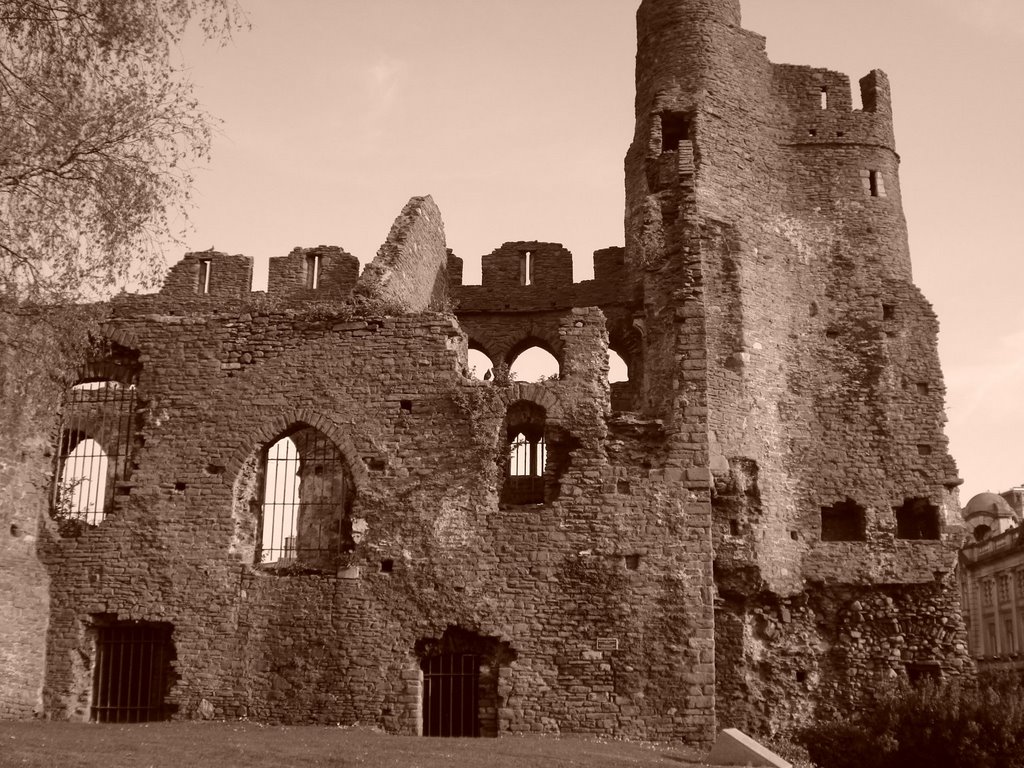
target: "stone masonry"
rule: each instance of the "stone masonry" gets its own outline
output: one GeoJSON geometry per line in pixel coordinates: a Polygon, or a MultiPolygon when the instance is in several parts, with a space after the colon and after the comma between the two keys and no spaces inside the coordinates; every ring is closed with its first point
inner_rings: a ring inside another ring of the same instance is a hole
{"type": "Polygon", "coordinates": [[[859,109],[844,74],[768,62],[763,38],[741,28],[739,0],[643,0],[638,11],[636,135],[626,157],[625,247],[596,252],[594,280],[573,283],[571,254],[558,243],[508,242],[483,258],[482,285],[462,285],[462,261],[447,249],[439,210],[429,197],[411,199],[368,268],[339,248],[320,245],[271,260],[267,293],[251,293],[251,259],[214,252],[186,254],[155,295],[120,296],[106,305],[105,355],[82,371],[52,424],[39,424],[38,449],[4,463],[2,559],[0,716],[103,720],[105,702],[127,709],[109,643],[140,627],[158,639],[167,673],[145,695],[154,718],[243,717],[281,723],[363,723],[406,734],[431,732],[437,693],[434,660],[473,659],[466,722],[481,735],[572,732],[709,744],[718,726],[779,733],[824,712],[854,710],[898,678],[973,674],[953,571],[961,538],[956,468],[947,450],[934,312],[912,283],[887,78],[878,70],[861,79],[859,109]],[[37,475],[68,481],[60,440],[71,446],[94,440],[123,475],[107,469],[106,500],[92,519],[28,480],[37,475]],[[287,436],[298,452],[296,525],[273,539],[272,450],[287,436]],[[119,449],[70,396],[95,404],[106,391],[134,392],[131,412],[114,421],[128,440],[119,449]],[[501,367],[536,345],[558,358],[560,377],[539,383],[509,381],[501,367]],[[529,441],[537,476],[509,473],[517,433],[529,441]],[[484,351],[498,367],[493,381],[468,375],[468,349],[484,351]],[[608,385],[608,349],[626,360],[630,381],[608,385]]]}

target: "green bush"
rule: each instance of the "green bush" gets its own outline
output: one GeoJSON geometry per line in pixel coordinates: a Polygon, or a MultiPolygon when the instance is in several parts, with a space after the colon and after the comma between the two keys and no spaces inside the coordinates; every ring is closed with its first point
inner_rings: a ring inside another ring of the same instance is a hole
{"type": "Polygon", "coordinates": [[[803,730],[797,740],[806,747],[811,761],[820,768],[1024,768],[1024,693],[1019,678],[1005,676],[983,679],[976,685],[926,683],[916,687],[906,687],[879,700],[874,707],[855,718],[818,723],[803,730]]]}

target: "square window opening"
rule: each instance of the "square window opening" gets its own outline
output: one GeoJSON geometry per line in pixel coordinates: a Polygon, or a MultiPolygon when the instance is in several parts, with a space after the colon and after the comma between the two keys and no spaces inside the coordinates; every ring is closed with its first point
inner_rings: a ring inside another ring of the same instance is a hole
{"type": "Polygon", "coordinates": [[[684,141],[691,141],[693,137],[693,118],[691,113],[679,112],[666,112],[661,114],[662,152],[678,151],[680,143],[684,141]]]}

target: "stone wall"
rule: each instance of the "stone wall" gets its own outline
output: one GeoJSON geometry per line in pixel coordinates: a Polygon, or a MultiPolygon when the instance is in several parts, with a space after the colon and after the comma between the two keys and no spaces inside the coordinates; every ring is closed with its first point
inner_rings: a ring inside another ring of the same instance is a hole
{"type": "Polygon", "coordinates": [[[415,733],[419,727],[419,643],[455,626],[501,643],[515,656],[498,674],[497,730],[623,734],[648,738],[707,739],[712,719],[709,507],[687,502],[672,471],[640,470],[633,462],[646,449],[627,431],[609,455],[606,323],[599,309],[572,309],[557,324],[564,371],[559,381],[503,387],[472,381],[464,375],[466,342],[457,324],[447,316],[355,317],[347,308],[266,312],[257,304],[202,312],[159,296],[121,299],[113,307],[109,327],[135,342],[142,365],[138,388],[142,412],[127,505],[75,539],[49,535],[43,548],[53,583],[45,705],[51,717],[88,718],[96,626],[113,619],[172,624],[176,677],[168,699],[179,717],[198,717],[210,705],[215,716],[246,716],[274,722],[373,723],[392,731],[415,733]],[[350,514],[357,541],[328,572],[280,572],[254,563],[239,538],[248,518],[249,459],[298,422],[328,435],[344,454],[356,490],[350,514]],[[499,506],[501,424],[508,406],[523,399],[545,408],[552,493],[544,505],[499,506]],[[704,685],[684,683],[702,668],[704,685]]]}
{"type": "Polygon", "coordinates": [[[0,460],[0,526],[0,624],[3,628],[0,650],[0,718],[21,719],[41,714],[43,681],[46,652],[46,634],[50,606],[48,573],[37,556],[36,543],[39,537],[40,511],[45,504],[45,492],[42,487],[39,465],[44,464],[49,442],[44,438],[30,438],[0,460]]]}

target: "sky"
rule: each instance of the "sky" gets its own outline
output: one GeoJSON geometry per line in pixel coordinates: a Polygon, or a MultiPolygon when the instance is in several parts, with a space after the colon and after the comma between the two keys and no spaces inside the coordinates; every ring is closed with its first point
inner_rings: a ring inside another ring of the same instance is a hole
{"type": "MultiPolygon", "coordinates": [[[[432,194],[444,217],[448,244],[466,263],[466,283],[479,281],[479,257],[509,240],[559,241],[575,254],[575,280],[590,278],[593,250],[623,243],[623,159],[632,136],[636,0],[240,0],[252,25],[223,47],[188,39],[180,51],[202,104],[220,120],[210,163],[198,171],[190,231],[184,244],[167,248],[171,264],[186,250],[215,249],[254,257],[257,289],[265,287],[267,259],[299,246],[340,245],[366,263],[373,257],[403,205],[414,195],[432,194]]],[[[766,36],[769,56],[775,62],[819,66],[848,73],[854,82],[874,67],[891,76],[904,205],[909,225],[915,281],[934,306],[941,322],[939,345],[946,382],[949,445],[965,480],[960,499],[1024,484],[1024,457],[1016,449],[1015,435],[1024,433],[1024,308],[1016,297],[1024,279],[1024,1],[1006,0],[744,0],[742,26],[766,36]]]]}

